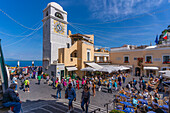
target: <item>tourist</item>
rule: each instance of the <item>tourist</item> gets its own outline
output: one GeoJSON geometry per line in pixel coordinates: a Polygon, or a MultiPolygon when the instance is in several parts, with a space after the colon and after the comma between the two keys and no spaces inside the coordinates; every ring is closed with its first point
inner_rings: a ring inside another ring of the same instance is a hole
{"type": "Polygon", "coordinates": [[[136,86],[137,82],[133,77],[133,88],[137,89],[136,86]]]}
{"type": "Polygon", "coordinates": [[[64,91],[67,85],[67,80],[65,79],[63,83],[64,91]]]}
{"type": "Polygon", "coordinates": [[[12,107],[13,106],[14,107],[13,112],[16,113],[20,113],[21,107],[21,103],[22,103],[19,98],[17,93],[14,92],[16,91],[14,91],[16,87],[16,84],[12,83],[8,89],[7,89],[3,95],[3,101],[2,105],[5,107],[12,107]]]}
{"type": "Polygon", "coordinates": [[[72,85],[71,82],[68,86],[68,87],[65,92],[65,99],[66,97],[69,101],[69,105],[68,103],[69,109],[67,113],[71,113],[69,112],[74,110],[73,107],[73,103],[72,105],[73,100],[76,101],[76,93],[74,89],[73,87],[72,89],[72,85]]]}
{"type": "Polygon", "coordinates": [[[58,76],[55,82],[55,88],[57,88],[59,81],[58,76]]]}
{"type": "Polygon", "coordinates": [[[81,103],[81,107],[83,111],[83,112],[88,113],[88,108],[90,101],[90,92],[87,85],[86,87],[85,85],[83,92],[82,91],[81,103]],[[84,104],[86,104],[86,111],[84,108],[84,104]]]}
{"type": "Polygon", "coordinates": [[[136,106],[137,108],[138,102],[137,97],[135,95],[132,101],[132,102],[135,108],[136,106]]]}
{"type": "Polygon", "coordinates": [[[118,81],[120,88],[121,86],[121,78],[119,74],[118,81]]]}
{"type": "Polygon", "coordinates": [[[17,86],[18,84],[16,75],[14,75],[13,79],[13,83],[17,84],[16,85],[15,90],[16,93],[17,91],[17,86]]]}
{"type": "Polygon", "coordinates": [[[72,78],[72,82],[71,82],[74,89],[76,89],[76,81],[73,79],[72,78]]]}
{"type": "Polygon", "coordinates": [[[94,82],[92,84],[92,89],[93,95],[95,98],[96,91],[95,93],[96,87],[96,86],[94,82]]]}
{"type": "Polygon", "coordinates": [[[55,79],[53,75],[51,79],[52,83],[53,89],[55,89],[55,79]]]}
{"type": "Polygon", "coordinates": [[[29,89],[29,85],[30,83],[27,77],[24,83],[25,83],[25,93],[26,91],[30,92],[29,89]]]}
{"type": "Polygon", "coordinates": [[[58,99],[58,93],[59,95],[59,99],[61,99],[61,96],[62,84],[59,82],[57,86],[57,87],[56,99],[58,99]]]}
{"type": "Polygon", "coordinates": [[[101,91],[101,77],[98,82],[98,88],[99,86],[98,91],[101,91]]]}
{"type": "Polygon", "coordinates": [[[112,88],[112,84],[111,80],[109,80],[108,87],[108,93],[112,93],[112,89],[110,88],[112,88]]]}
{"type": "Polygon", "coordinates": [[[84,84],[85,84],[84,78],[82,78],[82,88],[84,88],[84,84]]]}
{"type": "Polygon", "coordinates": [[[114,83],[115,91],[117,91],[117,84],[116,79],[114,83]]]}
{"type": "Polygon", "coordinates": [[[47,75],[46,78],[46,82],[49,86],[49,75],[47,75]]]}
{"type": "Polygon", "coordinates": [[[124,74],[122,78],[123,79],[123,83],[125,83],[126,78],[124,74]]]}
{"type": "Polygon", "coordinates": [[[21,79],[21,89],[24,89],[24,81],[25,81],[23,76],[21,79]]]}
{"type": "Polygon", "coordinates": [[[41,77],[41,75],[38,75],[37,80],[38,78],[38,85],[40,85],[41,77]]]}
{"type": "Polygon", "coordinates": [[[77,78],[76,83],[76,87],[79,91],[79,80],[77,78]]]}
{"type": "Polygon", "coordinates": [[[142,88],[142,79],[139,78],[139,87],[141,91],[142,88]]]}

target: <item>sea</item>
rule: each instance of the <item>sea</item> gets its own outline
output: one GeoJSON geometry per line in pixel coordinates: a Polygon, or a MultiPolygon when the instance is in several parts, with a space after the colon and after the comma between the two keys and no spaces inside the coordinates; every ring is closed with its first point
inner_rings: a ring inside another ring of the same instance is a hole
{"type": "MultiPolygon", "coordinates": [[[[17,61],[5,61],[5,64],[11,67],[17,67],[18,62],[17,64],[18,61],[18,59],[17,61]]],[[[20,67],[32,66],[32,61],[20,61],[20,67]]],[[[42,66],[42,61],[34,61],[34,66],[42,66]]]]}

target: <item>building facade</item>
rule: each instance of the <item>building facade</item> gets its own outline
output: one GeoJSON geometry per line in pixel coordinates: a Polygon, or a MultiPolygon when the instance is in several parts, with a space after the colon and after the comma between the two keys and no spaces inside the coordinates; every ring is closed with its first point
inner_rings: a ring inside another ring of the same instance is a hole
{"type": "Polygon", "coordinates": [[[138,74],[143,75],[141,74],[149,76],[152,72],[153,75],[159,75],[158,71],[161,70],[163,70],[170,69],[170,45],[166,45],[148,46],[149,47],[145,46],[138,47],[129,45],[125,45],[125,46],[117,48],[111,48],[110,53],[110,60],[112,64],[127,65],[131,65],[133,68],[133,75],[137,75],[138,74]]]}
{"type": "Polygon", "coordinates": [[[47,6],[43,11],[43,20],[42,20],[44,25],[43,28],[43,71],[51,76],[54,76],[59,78],[60,81],[63,77],[76,75],[80,77],[81,77],[85,74],[80,70],[88,66],[92,67],[93,68],[98,68],[102,67],[95,63],[94,57],[95,59],[96,57],[96,62],[102,61],[103,62],[108,62],[109,58],[108,59],[109,53],[109,52],[102,49],[100,51],[96,51],[94,48],[94,35],[87,35],[76,33],[78,34],[72,34],[69,30],[67,35],[67,23],[68,25],[67,18],[67,12],[63,10],[63,8],[58,4],[54,2],[50,2],[47,6]]]}

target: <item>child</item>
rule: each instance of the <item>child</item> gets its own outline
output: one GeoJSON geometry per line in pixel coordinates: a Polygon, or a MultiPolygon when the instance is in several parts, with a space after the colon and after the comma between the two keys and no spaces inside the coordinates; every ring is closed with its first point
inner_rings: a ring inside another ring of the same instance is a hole
{"type": "Polygon", "coordinates": [[[25,91],[31,92],[29,90],[29,85],[30,83],[27,77],[24,83],[25,83],[25,91]],[[27,90],[26,91],[26,89],[27,89],[27,90]]]}

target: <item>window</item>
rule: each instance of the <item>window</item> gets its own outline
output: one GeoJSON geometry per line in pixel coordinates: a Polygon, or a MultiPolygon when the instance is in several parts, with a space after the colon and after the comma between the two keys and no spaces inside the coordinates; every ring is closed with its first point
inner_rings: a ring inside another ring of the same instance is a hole
{"type": "Polygon", "coordinates": [[[129,56],[124,56],[124,63],[129,63],[129,56]]]}
{"type": "Polygon", "coordinates": [[[68,42],[67,44],[67,48],[70,48],[70,44],[68,42]]]}
{"type": "Polygon", "coordinates": [[[104,62],[103,59],[103,57],[99,57],[99,62],[104,62]]]}
{"type": "Polygon", "coordinates": [[[64,19],[61,13],[57,12],[56,11],[55,16],[63,20],[64,19]]]}
{"type": "Polygon", "coordinates": [[[145,63],[152,63],[152,56],[146,56],[145,59],[145,63]]]}
{"type": "Polygon", "coordinates": [[[163,58],[163,64],[170,64],[170,55],[164,55],[163,58]]]}
{"type": "Polygon", "coordinates": [[[46,13],[46,16],[48,16],[48,10],[46,13]]]}
{"type": "Polygon", "coordinates": [[[87,49],[87,61],[90,61],[90,49],[87,49]]]}

